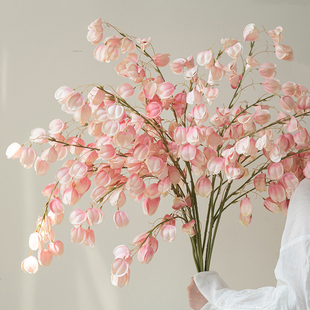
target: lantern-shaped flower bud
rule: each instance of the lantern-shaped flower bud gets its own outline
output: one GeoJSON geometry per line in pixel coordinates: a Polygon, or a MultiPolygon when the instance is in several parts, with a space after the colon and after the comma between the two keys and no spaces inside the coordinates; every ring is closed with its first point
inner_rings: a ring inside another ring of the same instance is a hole
{"type": "Polygon", "coordinates": [[[87,211],[87,219],[86,217],[87,222],[90,226],[94,225],[98,225],[99,224],[103,221],[104,217],[104,215],[103,211],[99,208],[88,208],[87,211]]]}
{"type": "Polygon", "coordinates": [[[52,255],[56,256],[60,256],[62,255],[64,251],[64,247],[63,243],[59,240],[57,240],[53,242],[48,244],[48,249],[52,254],[52,255]]]}
{"type": "Polygon", "coordinates": [[[286,96],[294,96],[297,90],[297,84],[296,84],[293,82],[287,82],[283,84],[281,88],[283,92],[286,96]]]}
{"type": "Polygon", "coordinates": [[[149,198],[144,199],[142,204],[143,208],[144,215],[145,214],[151,216],[156,212],[159,206],[160,198],[161,197],[158,197],[153,199],[149,198]]]}
{"type": "Polygon", "coordinates": [[[294,99],[290,96],[284,96],[282,97],[281,97],[279,102],[282,109],[286,112],[289,112],[294,109],[295,103],[294,99]]]}
{"type": "Polygon", "coordinates": [[[244,41],[258,41],[259,32],[257,28],[256,29],[255,24],[251,23],[244,28],[243,35],[244,41]]]}
{"type": "Polygon", "coordinates": [[[268,188],[268,193],[271,199],[275,202],[281,203],[282,201],[286,199],[286,196],[285,191],[282,185],[275,183],[271,183],[268,188]]]}
{"type": "Polygon", "coordinates": [[[240,211],[239,216],[239,221],[242,225],[246,227],[250,224],[252,219],[252,215],[248,216],[241,215],[243,214],[240,211]]]}
{"type": "Polygon", "coordinates": [[[258,190],[260,192],[266,191],[267,187],[266,186],[266,174],[264,173],[260,173],[262,174],[258,174],[254,179],[254,185],[257,191],[258,190]]]}
{"type": "Polygon", "coordinates": [[[151,246],[147,245],[143,245],[139,250],[138,253],[137,258],[140,262],[144,264],[148,264],[152,259],[155,253],[153,248],[151,246]]]}
{"type": "Polygon", "coordinates": [[[276,64],[271,63],[269,62],[265,62],[260,66],[259,71],[260,75],[264,78],[273,78],[276,74],[276,64]]]}
{"type": "Polygon", "coordinates": [[[196,194],[201,196],[202,197],[208,197],[212,190],[212,184],[210,180],[205,176],[203,174],[197,181],[195,187],[195,192],[196,194]]]}
{"type": "Polygon", "coordinates": [[[44,250],[39,250],[38,253],[38,258],[40,265],[45,266],[49,266],[52,260],[53,256],[53,255],[49,250],[43,249],[44,250]]]}
{"type": "Polygon", "coordinates": [[[25,272],[30,273],[28,274],[33,274],[37,272],[39,267],[38,261],[34,256],[30,256],[28,257],[22,261],[21,266],[22,270],[25,272]]]}
{"type": "Polygon", "coordinates": [[[208,50],[203,52],[198,53],[197,58],[197,63],[201,66],[205,66],[207,70],[212,64],[213,66],[213,54],[212,50],[208,50]]]}
{"type": "Polygon", "coordinates": [[[284,172],[284,168],[282,164],[283,163],[277,162],[279,163],[273,163],[268,166],[268,173],[271,180],[278,180],[282,178],[284,172]]]}
{"type": "Polygon", "coordinates": [[[240,203],[240,212],[242,215],[247,217],[252,215],[252,207],[250,199],[247,197],[246,197],[242,199],[240,203]]]}
{"type": "Polygon", "coordinates": [[[254,122],[260,125],[263,125],[267,123],[271,118],[271,116],[268,110],[264,109],[259,109],[254,113],[253,118],[254,122]]]}
{"type": "Polygon", "coordinates": [[[23,150],[23,148],[19,143],[15,142],[11,144],[10,144],[6,151],[6,154],[7,158],[14,159],[20,158],[22,154],[23,150]]]}
{"type": "Polygon", "coordinates": [[[80,226],[86,220],[87,216],[86,212],[83,210],[79,209],[75,209],[75,210],[71,212],[69,219],[70,222],[76,227],[80,226]]]}
{"type": "Polygon", "coordinates": [[[169,63],[170,59],[170,54],[155,54],[152,58],[154,62],[157,67],[163,67],[167,65],[169,63]]]}
{"type": "Polygon", "coordinates": [[[292,173],[285,173],[282,177],[282,182],[284,186],[285,190],[292,191],[293,191],[298,187],[299,183],[299,181],[297,177],[292,173]]]}
{"type": "Polygon", "coordinates": [[[84,240],[83,243],[83,244],[87,246],[94,247],[95,239],[95,235],[93,230],[91,229],[86,229],[85,231],[86,235],[84,240]]]}
{"type": "Polygon", "coordinates": [[[117,93],[123,98],[129,98],[134,95],[134,89],[130,84],[126,83],[125,83],[121,85],[117,88],[117,93]]]}
{"type": "Polygon", "coordinates": [[[191,220],[190,222],[186,223],[183,225],[182,224],[182,229],[184,233],[190,235],[188,236],[193,237],[196,233],[195,228],[194,230],[195,220],[191,220]]]}
{"type": "Polygon", "coordinates": [[[81,196],[80,195],[74,187],[70,187],[66,189],[63,194],[62,200],[65,205],[73,206],[74,205],[78,202],[81,196]]]}
{"type": "Polygon", "coordinates": [[[286,45],[280,44],[275,44],[275,54],[278,59],[286,60],[290,61],[293,60],[293,51],[291,47],[286,45]]]}
{"type": "Polygon", "coordinates": [[[113,275],[117,277],[121,277],[125,275],[127,272],[129,268],[129,265],[124,258],[116,258],[113,263],[112,266],[111,271],[113,275]]]}
{"type": "Polygon", "coordinates": [[[115,223],[117,228],[122,228],[127,226],[129,222],[129,217],[127,213],[123,211],[117,210],[114,214],[113,219],[115,223]]]}
{"type": "Polygon", "coordinates": [[[268,78],[263,82],[263,86],[266,92],[269,93],[276,93],[280,91],[281,87],[280,81],[276,79],[272,78],[268,78]]]}
{"type": "Polygon", "coordinates": [[[163,225],[161,228],[160,233],[163,240],[167,242],[171,242],[175,239],[176,235],[176,229],[174,225],[163,225]]]}
{"type": "Polygon", "coordinates": [[[203,97],[201,93],[195,89],[192,90],[192,91],[187,94],[186,101],[189,104],[201,104],[203,101],[203,97]]]}
{"type": "Polygon", "coordinates": [[[303,170],[303,174],[306,178],[310,179],[310,161],[308,161],[305,168],[303,170]]]}
{"type": "Polygon", "coordinates": [[[278,213],[280,211],[279,204],[275,202],[269,197],[264,200],[264,205],[266,209],[274,213],[278,213]]]}
{"type": "Polygon", "coordinates": [[[80,226],[78,227],[73,227],[71,231],[71,242],[74,243],[78,244],[83,243],[86,237],[86,233],[85,229],[80,226]]]}
{"type": "Polygon", "coordinates": [[[44,247],[44,241],[39,233],[35,232],[29,236],[29,246],[31,250],[35,251],[39,249],[43,249],[44,247]]]}
{"type": "Polygon", "coordinates": [[[58,215],[64,213],[64,208],[59,197],[55,197],[57,198],[53,198],[50,202],[49,205],[50,209],[54,214],[58,215]]]}
{"type": "Polygon", "coordinates": [[[22,152],[20,159],[20,162],[23,167],[27,169],[30,169],[33,165],[35,162],[37,156],[36,151],[29,147],[27,147],[23,149],[22,152]]]}

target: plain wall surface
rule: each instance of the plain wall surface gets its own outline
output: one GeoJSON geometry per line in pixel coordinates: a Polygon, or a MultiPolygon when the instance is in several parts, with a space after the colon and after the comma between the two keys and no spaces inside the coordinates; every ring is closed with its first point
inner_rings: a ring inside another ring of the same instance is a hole
{"type": "MultiPolygon", "coordinates": [[[[40,194],[45,185],[54,181],[54,174],[60,162],[45,177],[37,177],[33,168],[29,170],[22,168],[17,160],[13,161],[5,158],[5,151],[10,142],[27,142],[31,130],[36,127],[48,128],[48,124],[55,118],[69,119],[68,115],[62,112],[58,103],[54,98],[54,91],[64,84],[74,88],[80,85],[96,83],[117,86],[128,81],[117,76],[113,68],[116,63],[104,64],[97,62],[93,57],[93,46],[86,40],[87,26],[94,20],[100,17],[127,33],[140,38],[151,37],[156,53],[171,53],[171,60],[194,55],[216,43],[215,51],[219,49],[221,38],[233,37],[242,41],[243,28],[250,23],[255,23],[259,29],[271,30],[280,25],[284,28],[282,43],[292,46],[295,57],[294,62],[280,62],[272,54],[267,61],[279,63],[277,77],[281,82],[292,81],[310,87],[309,32],[309,1],[279,1],[275,0],[245,1],[179,1],[175,0],[141,1],[94,1],[1,0],[0,17],[1,30],[0,61],[1,156],[0,297],[0,308],[4,310],[101,309],[107,310],[160,309],[189,309],[186,288],[195,271],[189,239],[182,233],[179,224],[177,239],[169,244],[160,241],[159,249],[149,265],[141,265],[135,258],[131,268],[131,279],[129,285],[121,289],[114,287],[110,282],[110,267],[114,258],[112,251],[118,244],[129,244],[136,235],[150,229],[149,223],[171,211],[171,200],[163,200],[156,214],[149,219],[142,212],[141,204],[131,200],[122,208],[130,214],[131,221],[128,227],[122,230],[116,229],[112,219],[115,209],[108,204],[104,210],[106,217],[102,224],[95,228],[96,243],[94,248],[71,244],[70,239],[71,224],[67,220],[73,207],[67,207],[63,223],[54,229],[57,238],[65,243],[65,253],[61,258],[54,258],[49,267],[41,267],[36,275],[25,274],[20,267],[21,261],[29,255],[28,238],[35,229],[35,222],[45,203],[45,198],[40,194]]],[[[238,221],[239,203],[224,213],[217,238],[211,265],[212,270],[216,270],[233,289],[254,288],[276,284],[273,272],[277,260],[285,217],[281,214],[272,214],[264,208],[262,199],[252,196],[253,208],[253,221],[246,230],[238,221]]],[[[167,67],[162,70],[173,81],[181,82],[182,78],[172,75],[167,67]]],[[[89,206],[90,198],[85,198],[76,206],[86,210],[89,206]]],[[[104,37],[115,34],[112,30],[104,30],[104,37]]],[[[216,103],[222,105],[223,98],[216,103]]],[[[205,200],[200,200],[202,208],[205,200]]]]}

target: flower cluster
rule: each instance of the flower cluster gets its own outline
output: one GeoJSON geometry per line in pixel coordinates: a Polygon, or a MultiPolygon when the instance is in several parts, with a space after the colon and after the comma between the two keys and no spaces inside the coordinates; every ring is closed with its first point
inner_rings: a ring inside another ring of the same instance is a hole
{"type": "Polygon", "coordinates": [[[98,19],[89,25],[87,39],[96,46],[94,56],[97,61],[107,63],[121,59],[115,67],[116,74],[128,80],[115,89],[102,85],[86,86],[81,93],[67,86],[60,87],[55,94],[55,98],[61,105],[61,109],[73,119],[66,121],[55,119],[49,125],[49,131],[38,127],[31,131],[29,146],[12,143],[7,150],[7,158],[19,158],[22,166],[28,169],[34,167],[37,175],[45,175],[53,163],[67,159],[57,171],[54,182],[46,186],[43,193],[48,199],[42,216],[38,219],[35,232],[30,235],[29,244],[31,251],[38,251],[38,260],[32,254],[22,262],[22,269],[30,274],[38,271],[38,262],[44,266],[50,265],[53,255],[60,256],[63,252],[63,242],[56,240],[52,226],[60,224],[64,216],[64,205],[75,206],[89,190],[92,206],[86,210],[78,208],[72,211],[69,218],[72,225],[71,242],[93,247],[95,242],[95,234],[92,228],[104,220],[103,208],[106,201],[116,208],[113,221],[119,229],[129,224],[129,215],[121,209],[129,198],[141,203],[144,214],[151,216],[156,213],[162,199],[169,194],[174,198],[171,209],[156,221],[151,229],[134,238],[132,250],[123,244],[114,249],[115,260],[112,265],[112,284],[121,287],[128,283],[130,275],[129,267],[135,254],[140,262],[146,264],[151,261],[158,248],[158,236],[169,243],[176,238],[176,221],[181,221],[183,232],[189,235],[192,245],[194,260],[198,271],[209,269],[213,245],[222,212],[235,203],[240,202],[240,223],[247,227],[252,221],[252,205],[248,194],[255,193],[263,198],[265,208],[275,213],[282,211],[286,213],[291,195],[304,177],[310,178],[310,135],[301,122],[310,112],[310,98],[308,88],[290,81],[283,83],[276,79],[276,63],[259,62],[262,55],[273,53],[279,60],[292,60],[294,54],[289,46],[280,44],[283,29],[279,27],[266,33],[274,46],[273,51],[255,46],[261,34],[253,23],[245,27],[243,34],[244,43],[231,38],[222,39],[220,51],[216,55],[211,48],[198,53],[196,59],[191,56],[170,61],[170,54],[166,53],[150,55],[147,48],[151,45],[151,38],[135,38],[126,34],[109,24],[98,19]],[[226,79],[232,91],[232,97],[229,103],[221,107],[216,103],[220,94],[219,83],[226,79]],[[264,94],[257,98],[240,101],[243,90],[254,85],[264,94]],[[166,81],[162,72],[163,67],[170,68],[172,72],[185,78],[182,83],[176,84],[166,81]],[[103,25],[115,30],[118,34],[103,39],[103,25]],[[198,206],[197,195],[209,199],[205,207],[198,206]],[[263,79],[262,83],[247,82],[246,78],[251,72],[253,80],[263,79]],[[225,53],[231,61],[224,65],[219,61],[225,53]],[[272,120],[271,108],[278,111],[276,119],[272,120]],[[171,118],[163,119],[164,111],[171,112],[171,118]],[[37,145],[44,149],[39,157],[36,151],[37,145]],[[279,103],[275,107],[267,103],[273,99],[279,103]],[[210,116],[211,106],[216,105],[215,113],[210,116]],[[207,215],[205,220],[200,219],[203,210],[207,215]],[[237,70],[237,63],[242,65],[242,71],[237,70]],[[248,52],[244,53],[244,44],[248,45],[248,52]],[[267,197],[260,196],[265,192],[267,197]]]}

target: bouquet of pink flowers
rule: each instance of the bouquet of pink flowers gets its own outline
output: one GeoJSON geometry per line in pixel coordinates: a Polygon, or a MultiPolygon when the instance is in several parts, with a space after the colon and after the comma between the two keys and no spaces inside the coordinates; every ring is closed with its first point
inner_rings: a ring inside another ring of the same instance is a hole
{"type": "Polygon", "coordinates": [[[116,74],[128,80],[114,89],[110,86],[100,85],[85,86],[80,92],[67,86],[61,86],[54,94],[63,111],[69,115],[69,120],[53,119],[50,124],[48,133],[44,128],[33,128],[28,143],[21,145],[15,142],[8,147],[6,154],[11,159],[19,158],[21,165],[27,169],[34,167],[37,175],[45,175],[53,163],[67,159],[56,173],[55,180],[44,188],[43,193],[47,198],[43,213],[38,219],[35,230],[29,237],[30,256],[22,262],[22,269],[30,274],[37,273],[39,265],[48,266],[54,256],[63,255],[64,245],[60,240],[56,240],[52,227],[61,223],[64,217],[64,205],[75,206],[88,191],[93,205],[88,209],[76,208],[68,217],[73,226],[71,230],[71,242],[93,247],[95,242],[94,227],[104,220],[104,206],[107,201],[115,207],[114,222],[119,229],[129,224],[129,215],[121,209],[128,198],[141,202],[144,214],[151,216],[156,213],[162,199],[170,194],[174,198],[169,214],[161,214],[150,230],[134,237],[132,249],[122,244],[114,249],[115,260],[112,265],[112,284],[121,287],[128,283],[133,255],[137,255],[137,259],[145,265],[151,261],[158,248],[158,235],[163,241],[172,242],[176,236],[176,221],[182,221],[182,231],[190,236],[193,256],[197,271],[209,270],[212,252],[222,213],[230,206],[240,202],[240,223],[246,227],[251,223],[252,213],[251,199],[247,196],[255,193],[262,197],[264,206],[270,211],[276,213],[280,211],[286,214],[290,197],[303,178],[310,178],[310,136],[301,122],[310,112],[310,98],[308,88],[291,81],[282,84],[276,78],[276,64],[262,61],[264,55],[275,54],[275,58],[282,60],[292,60],[293,54],[291,47],[281,44],[283,28],[278,27],[270,31],[259,31],[253,23],[246,26],[243,33],[243,45],[238,40],[229,38],[221,40],[221,47],[217,55],[212,48],[198,53],[196,57],[180,58],[170,62],[170,54],[154,53],[150,38],[141,39],[130,36],[109,24],[98,19],[89,24],[87,38],[92,44],[98,44],[94,52],[95,59],[102,62],[118,61],[124,55],[115,67],[116,74]],[[223,107],[219,106],[219,82],[228,85],[231,90],[231,99],[223,107]],[[173,73],[181,76],[181,81],[177,84],[166,81],[161,68],[169,66],[173,73]],[[241,96],[249,86],[254,88],[254,95],[261,92],[255,99],[240,100],[241,96]],[[261,33],[265,33],[273,46],[256,46],[261,33]],[[116,31],[116,35],[103,39],[103,25],[116,31]],[[220,61],[225,54],[232,60],[224,66],[220,61]],[[205,197],[207,202],[199,206],[197,196],[205,197]],[[38,157],[37,150],[38,145],[43,152],[38,157]],[[276,110],[274,120],[270,108],[276,110]],[[238,72],[237,64],[241,65],[242,70],[238,72]],[[37,259],[32,253],[38,250],[37,259]],[[254,83],[257,78],[263,81],[254,83]],[[273,100],[276,106],[269,104],[273,100]],[[247,78],[251,73],[252,79],[247,78]]]}

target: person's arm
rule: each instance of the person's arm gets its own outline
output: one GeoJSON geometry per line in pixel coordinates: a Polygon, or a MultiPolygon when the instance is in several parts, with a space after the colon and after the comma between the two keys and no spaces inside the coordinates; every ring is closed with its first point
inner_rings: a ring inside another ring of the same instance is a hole
{"type": "Polygon", "coordinates": [[[295,298],[291,294],[287,285],[282,285],[275,287],[264,287],[257,289],[248,289],[240,291],[231,290],[225,282],[220,277],[217,272],[211,271],[207,272],[202,272],[195,275],[194,280],[200,292],[209,302],[203,306],[200,310],[242,310],[260,309],[269,310],[273,310],[277,309],[286,310],[295,310],[294,306],[293,306],[295,298]]]}

